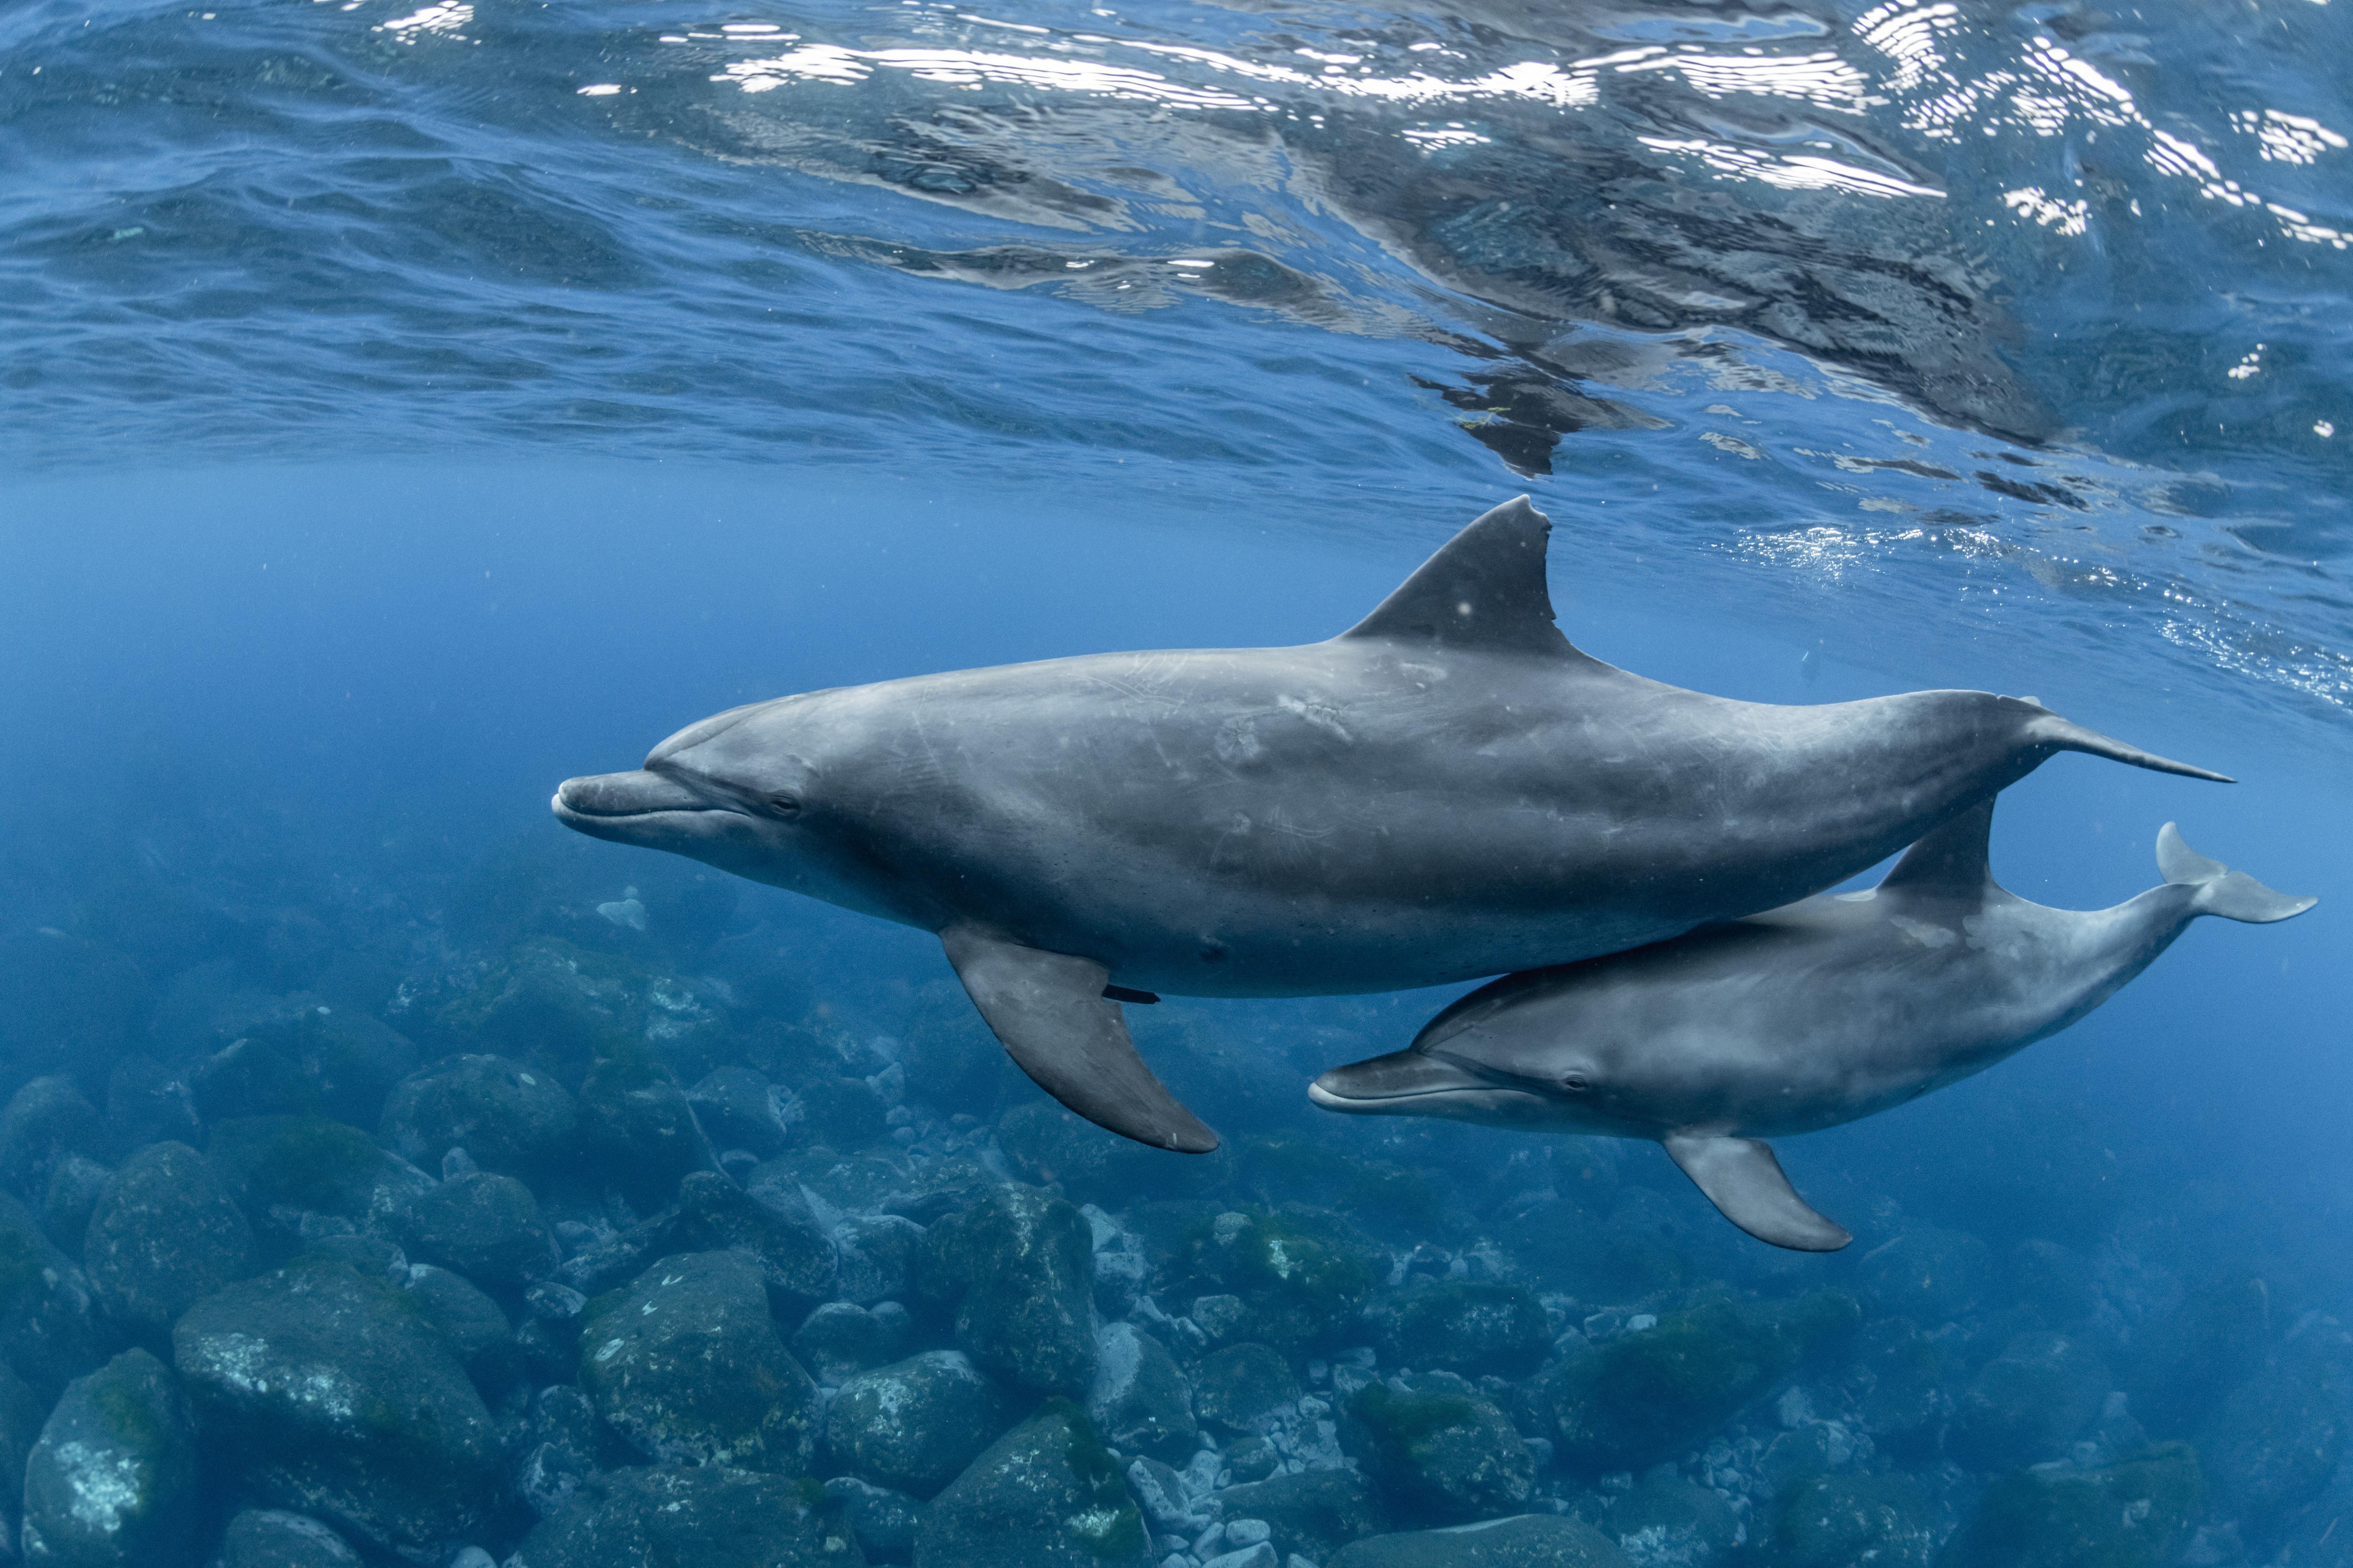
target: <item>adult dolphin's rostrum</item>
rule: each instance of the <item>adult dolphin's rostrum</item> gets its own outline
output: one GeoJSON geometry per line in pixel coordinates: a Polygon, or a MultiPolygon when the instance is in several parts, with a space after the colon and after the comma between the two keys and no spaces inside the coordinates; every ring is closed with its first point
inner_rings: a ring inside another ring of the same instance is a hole
{"type": "Polygon", "coordinates": [[[1851,876],[2063,751],[2083,751],[2162,771],[2221,778],[2096,735],[2027,701],[1944,690],[1811,708],[1725,701],[1647,680],[1581,654],[1555,627],[1544,574],[1548,521],[1522,497],[1472,522],[1360,624],[1330,641],[1293,647],[1103,655],[940,674],[783,698],[716,714],[659,744],[641,771],[567,780],[553,802],[557,818],[583,833],[685,854],[731,871],[934,932],[987,1022],[1023,1070],[1070,1108],[1115,1131],[1166,1148],[1206,1152],[1217,1138],[1158,1083],[1130,1043],[1117,998],[1363,993],[1447,983],[1609,952],[1789,901],[1851,876]]]}
{"type": "Polygon", "coordinates": [[[1873,892],[1820,896],[1630,952],[1504,977],[1459,1000],[1430,1022],[1408,1050],[1332,1069],[1310,1086],[1314,1103],[1342,1112],[1434,1116],[1533,1130],[1655,1139],[1729,1220],[1758,1239],[1797,1250],[1835,1251],[1852,1237],[1799,1197],[1763,1138],[1813,1131],[1869,1116],[1976,1073],[2081,1019],[2144,970],[2200,914],[2261,924],[2294,917],[2316,900],[2281,895],[2189,849],[2170,823],[2157,839],[2164,884],[2112,909],[2084,913],[2046,908],[2011,895],[1992,881],[1986,858],[1991,800],[1959,815],[1915,845],[1873,892]]]}

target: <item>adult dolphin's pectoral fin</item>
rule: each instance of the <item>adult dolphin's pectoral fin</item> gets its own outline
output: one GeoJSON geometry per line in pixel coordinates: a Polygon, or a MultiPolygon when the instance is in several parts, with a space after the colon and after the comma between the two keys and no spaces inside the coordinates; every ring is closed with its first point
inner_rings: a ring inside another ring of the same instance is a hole
{"type": "Polygon", "coordinates": [[[1040,1087],[1071,1110],[1103,1128],[1143,1143],[1178,1152],[1207,1152],[1219,1147],[1219,1138],[1176,1099],[1145,1064],[1127,1033],[1120,1005],[1103,995],[1109,977],[1107,968],[1094,961],[1022,946],[965,925],[942,932],[943,948],[980,1014],[1018,1066],[1040,1087]]]}
{"type": "Polygon", "coordinates": [[[1752,1237],[1776,1246],[1795,1250],[1824,1252],[1839,1250],[1852,1241],[1852,1233],[1808,1206],[1790,1184],[1769,1146],[1760,1140],[1677,1133],[1662,1140],[1669,1154],[1727,1219],[1752,1237]]]}

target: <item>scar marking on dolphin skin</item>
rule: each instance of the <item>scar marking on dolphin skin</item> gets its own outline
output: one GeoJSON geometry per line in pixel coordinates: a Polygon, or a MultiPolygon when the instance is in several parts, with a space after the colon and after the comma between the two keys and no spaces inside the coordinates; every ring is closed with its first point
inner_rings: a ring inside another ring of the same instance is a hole
{"type": "Polygon", "coordinates": [[[1255,721],[1250,715],[1232,716],[1220,725],[1213,743],[1217,754],[1222,762],[1237,765],[1254,762],[1264,753],[1265,748],[1256,734],[1255,721]]]}
{"type": "Polygon", "coordinates": [[[1277,706],[1306,722],[1333,735],[1345,743],[1353,743],[1353,737],[1340,721],[1338,710],[1326,704],[1285,695],[1277,697],[1277,706]]]}
{"type": "Polygon", "coordinates": [[[1921,945],[1936,951],[1954,945],[1961,940],[1959,934],[1948,928],[1902,916],[1890,916],[1891,922],[1921,945]]]}

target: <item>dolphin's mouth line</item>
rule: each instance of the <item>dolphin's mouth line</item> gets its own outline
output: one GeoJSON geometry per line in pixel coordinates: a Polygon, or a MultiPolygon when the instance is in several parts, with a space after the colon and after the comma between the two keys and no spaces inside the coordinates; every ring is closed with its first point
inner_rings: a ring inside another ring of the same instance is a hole
{"type": "Polygon", "coordinates": [[[1423,1085],[1403,1085],[1375,1092],[1344,1093],[1325,1086],[1324,1075],[1308,1086],[1310,1101],[1324,1109],[1338,1110],[1371,1110],[1426,1100],[1441,1100],[1480,1096],[1509,1096],[1543,1105],[1549,1098],[1524,1083],[1503,1080],[1499,1075],[1443,1051],[1399,1053],[1419,1056],[1461,1076],[1452,1080],[1423,1085]]]}
{"type": "Polygon", "coordinates": [[[577,826],[614,827],[653,823],[668,819],[681,822],[713,813],[744,815],[739,805],[672,775],[669,771],[640,770],[631,773],[587,776],[564,781],[550,803],[557,819],[577,826]]]}
{"type": "Polygon", "coordinates": [[[599,822],[617,822],[673,816],[683,816],[717,812],[730,812],[732,808],[722,805],[669,805],[623,810],[599,810],[573,804],[565,800],[560,793],[552,799],[556,815],[599,822]]]}
{"type": "Polygon", "coordinates": [[[1421,1099],[1440,1099],[1472,1094],[1509,1094],[1541,1101],[1546,1098],[1529,1089],[1486,1084],[1466,1084],[1380,1095],[1344,1096],[1324,1089],[1320,1084],[1310,1083],[1309,1097],[1317,1103],[1335,1107],[1395,1103],[1421,1099]]]}

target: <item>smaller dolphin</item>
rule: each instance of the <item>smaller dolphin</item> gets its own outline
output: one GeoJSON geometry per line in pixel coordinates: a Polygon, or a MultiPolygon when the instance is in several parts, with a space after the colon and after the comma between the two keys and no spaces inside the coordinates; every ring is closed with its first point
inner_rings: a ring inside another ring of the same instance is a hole
{"type": "Polygon", "coordinates": [[[2190,850],[2170,822],[2158,834],[2156,855],[2166,883],[2106,910],[2051,910],[2010,894],[1991,880],[1987,852],[1993,802],[1989,797],[1916,842],[1873,891],[1815,897],[1622,953],[1508,975],[1461,998],[1426,1025],[1409,1049],[1326,1071],[1309,1089],[1316,1105],[1347,1113],[1437,1116],[1514,1128],[1656,1140],[1730,1222],[1761,1240],[1795,1250],[1836,1251],[1852,1237],[1802,1201],[1763,1138],[1816,1131],[1872,1115],[1978,1072],[2081,1019],[2143,971],[2201,914],[2263,924],[2297,916],[2317,900],[2283,895],[2190,850]]]}

